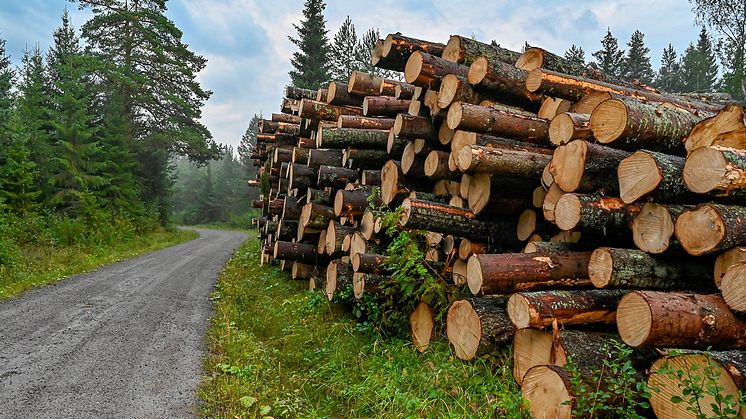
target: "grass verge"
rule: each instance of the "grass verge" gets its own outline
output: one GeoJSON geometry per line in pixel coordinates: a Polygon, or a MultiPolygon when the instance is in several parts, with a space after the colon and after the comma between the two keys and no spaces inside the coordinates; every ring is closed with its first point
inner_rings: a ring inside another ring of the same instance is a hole
{"type": "Polygon", "coordinates": [[[382,417],[391,418],[427,417],[527,417],[511,373],[510,354],[506,351],[468,363],[456,359],[444,338],[436,340],[424,354],[419,354],[408,341],[395,339],[383,340],[359,331],[354,320],[347,313],[328,303],[321,293],[307,291],[306,281],[294,281],[275,267],[258,265],[259,247],[257,240],[251,239],[238,249],[222,273],[212,297],[216,307],[209,334],[210,355],[205,364],[205,376],[199,391],[202,413],[205,417],[287,417],[318,418],[382,417]]]}
{"type": "Polygon", "coordinates": [[[159,229],[152,232],[117,241],[110,245],[104,246],[79,245],[59,246],[45,246],[35,245],[21,249],[22,257],[12,275],[1,275],[4,271],[0,270],[0,300],[6,299],[32,288],[63,280],[70,276],[94,270],[102,266],[120,261],[196,238],[198,234],[192,230],[173,230],[159,229]]]}

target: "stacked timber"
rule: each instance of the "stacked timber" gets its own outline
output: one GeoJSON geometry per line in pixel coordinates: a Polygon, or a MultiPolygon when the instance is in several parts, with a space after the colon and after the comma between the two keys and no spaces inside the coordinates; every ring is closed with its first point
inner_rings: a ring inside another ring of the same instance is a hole
{"type": "MultiPolygon", "coordinates": [[[[256,220],[263,243],[262,262],[281,261],[297,279],[306,279],[334,301],[351,302],[372,294],[376,298],[398,298],[384,292],[393,275],[386,232],[423,231],[423,262],[447,285],[450,304],[442,325],[429,305],[422,301],[409,315],[413,345],[422,352],[442,327],[458,358],[468,360],[512,344],[514,376],[536,417],[570,417],[573,400],[582,396],[571,384],[567,359],[584,365],[580,370],[587,381],[620,341],[633,349],[631,359],[640,379],[663,388],[668,396],[681,394],[681,379],[657,372],[664,363],[687,367],[708,362],[724,370],[722,383],[732,395],[746,389],[739,371],[746,371],[741,351],[746,344],[746,253],[746,120],[742,107],[702,97],[662,92],[573,64],[539,47],[521,53],[454,34],[445,44],[393,34],[378,42],[371,55],[374,66],[402,73],[405,82],[354,71],[348,81],[333,81],[317,92],[288,87],[280,113],[261,123],[255,154],[264,191],[254,207],[262,209],[263,218],[256,220]],[[657,357],[661,349],[692,349],[684,356],[657,357]],[[383,227],[384,214],[394,212],[398,218],[392,229],[383,227]]],[[[658,417],[691,416],[660,397],[651,398],[652,410],[658,417]]]]}

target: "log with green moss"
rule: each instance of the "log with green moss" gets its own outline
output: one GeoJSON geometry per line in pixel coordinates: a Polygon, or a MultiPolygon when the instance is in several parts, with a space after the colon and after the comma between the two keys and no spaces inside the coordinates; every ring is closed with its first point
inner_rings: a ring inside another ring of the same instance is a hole
{"type": "Polygon", "coordinates": [[[348,147],[385,149],[388,139],[388,130],[366,129],[340,128],[320,127],[316,136],[317,148],[344,148],[348,147]]]}
{"type": "Polygon", "coordinates": [[[478,41],[471,38],[457,35],[452,35],[442,52],[442,58],[448,61],[454,62],[470,66],[475,60],[481,56],[485,56],[491,59],[506,63],[510,65],[514,65],[521,54],[515,51],[509,50],[501,47],[493,41],[489,44],[478,41]]]}

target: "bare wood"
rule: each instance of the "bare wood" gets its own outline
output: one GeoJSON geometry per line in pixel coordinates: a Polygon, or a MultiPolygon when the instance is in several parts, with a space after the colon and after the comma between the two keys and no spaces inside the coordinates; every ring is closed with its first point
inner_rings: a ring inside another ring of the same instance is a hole
{"type": "Polygon", "coordinates": [[[694,209],[683,212],[676,221],[675,230],[676,236],[684,249],[691,255],[697,256],[725,250],[729,248],[746,244],[746,208],[737,206],[730,206],[714,204],[703,204],[694,209]]]}
{"type": "Polygon", "coordinates": [[[422,353],[428,348],[429,344],[435,333],[435,316],[432,309],[424,302],[420,301],[417,306],[409,318],[411,336],[413,344],[418,352],[422,353]]]}
{"type": "Polygon", "coordinates": [[[566,112],[557,115],[552,119],[549,128],[549,136],[550,142],[556,145],[561,145],[577,139],[588,140],[593,140],[593,134],[590,125],[590,115],[586,114],[579,114],[566,112]]]}
{"type": "Polygon", "coordinates": [[[351,289],[353,285],[353,271],[350,263],[346,263],[338,259],[331,261],[327,267],[326,274],[325,293],[329,301],[333,301],[335,297],[344,291],[351,289]]]}
{"type": "Polygon", "coordinates": [[[396,117],[393,132],[397,137],[410,138],[428,138],[434,135],[434,129],[431,118],[408,115],[399,113],[396,117]]]}
{"type": "Polygon", "coordinates": [[[718,286],[725,301],[732,310],[741,313],[746,312],[746,263],[742,262],[738,262],[730,267],[723,276],[718,286]]]}
{"type": "Polygon", "coordinates": [[[542,102],[541,106],[538,111],[537,116],[544,119],[551,120],[556,116],[564,112],[568,112],[573,102],[564,99],[558,98],[546,97],[542,102]]]}
{"type": "Polygon", "coordinates": [[[538,365],[544,365],[550,363],[551,352],[553,340],[552,334],[540,330],[532,329],[517,329],[514,334],[513,345],[513,376],[516,382],[520,385],[526,372],[531,368],[538,365]]]}
{"type": "Polygon", "coordinates": [[[632,230],[634,243],[642,251],[653,254],[660,254],[671,248],[680,248],[678,241],[674,238],[675,226],[675,221],[681,213],[692,208],[691,206],[675,205],[666,205],[647,202],[642,207],[640,212],[633,220],[630,226],[632,230]]]}
{"type": "Polygon", "coordinates": [[[437,104],[439,108],[444,109],[448,107],[452,103],[457,101],[467,103],[478,104],[484,99],[483,95],[478,92],[470,85],[465,77],[460,77],[453,74],[448,74],[442,79],[437,96],[437,104]]]}
{"type": "Polygon", "coordinates": [[[287,86],[285,90],[285,97],[288,98],[298,100],[306,98],[308,99],[312,99],[316,97],[316,91],[308,89],[305,89],[293,86],[287,86]]]}
{"type": "Polygon", "coordinates": [[[564,194],[561,188],[555,183],[553,183],[546,192],[542,206],[542,212],[545,220],[553,222],[556,221],[555,213],[556,205],[559,200],[564,194]]]}
{"type": "Polygon", "coordinates": [[[427,156],[424,162],[424,171],[425,175],[433,179],[438,179],[459,180],[461,176],[459,173],[453,172],[449,169],[448,164],[449,152],[438,150],[432,150],[427,156]]]}
{"type": "Polygon", "coordinates": [[[343,148],[348,147],[384,149],[388,140],[388,131],[380,129],[365,129],[341,128],[319,127],[316,137],[316,141],[317,147],[334,148],[343,148]]]}
{"type": "Polygon", "coordinates": [[[705,119],[696,124],[684,141],[687,153],[701,147],[715,145],[740,149],[746,149],[746,116],[741,106],[730,105],[725,107],[714,116],[705,119]]]}
{"type": "Polygon", "coordinates": [[[634,202],[643,197],[650,197],[663,202],[695,202],[700,199],[697,195],[688,190],[683,180],[683,174],[685,162],[684,158],[646,150],[639,150],[620,162],[617,171],[619,186],[620,196],[624,202],[634,202]]]}
{"type": "Polygon", "coordinates": [[[350,75],[349,80],[347,85],[348,93],[362,97],[369,96],[376,96],[380,94],[380,90],[381,78],[377,76],[359,71],[353,71],[350,75]]]}
{"type": "Polygon", "coordinates": [[[394,201],[397,197],[402,198],[407,196],[413,190],[429,190],[428,185],[430,185],[430,181],[425,179],[416,179],[406,177],[402,171],[401,163],[397,161],[391,160],[384,165],[381,175],[381,196],[383,203],[387,205],[394,201]]]}
{"type": "Polygon", "coordinates": [[[714,265],[714,279],[715,285],[719,287],[723,276],[724,276],[728,269],[737,264],[746,261],[746,247],[735,247],[718,255],[714,265]]]}
{"type": "Polygon", "coordinates": [[[701,194],[708,193],[720,196],[729,196],[742,197],[746,196],[746,151],[718,146],[708,146],[693,150],[686,159],[683,171],[683,180],[690,191],[701,194]]]}
{"type": "Polygon", "coordinates": [[[566,144],[558,147],[555,151],[548,170],[552,175],[555,183],[565,192],[584,191],[603,191],[608,193],[616,191],[619,185],[618,180],[613,175],[622,160],[629,157],[631,153],[613,149],[583,140],[573,140],[566,144]]]}
{"type": "Polygon", "coordinates": [[[514,327],[510,322],[505,311],[505,299],[499,298],[472,298],[457,301],[449,308],[446,320],[446,330],[449,341],[453,346],[457,357],[464,360],[470,360],[479,354],[492,350],[498,345],[506,343],[513,337],[514,327]]]}
{"type": "Polygon", "coordinates": [[[407,99],[416,100],[415,94],[415,90],[416,86],[405,82],[397,82],[395,89],[394,97],[398,99],[407,99]]]}

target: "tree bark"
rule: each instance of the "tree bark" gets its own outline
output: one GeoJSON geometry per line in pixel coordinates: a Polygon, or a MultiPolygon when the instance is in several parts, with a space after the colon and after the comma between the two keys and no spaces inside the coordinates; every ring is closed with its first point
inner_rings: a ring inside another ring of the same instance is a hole
{"type": "Polygon", "coordinates": [[[532,187],[537,184],[536,178],[525,178],[507,177],[505,173],[490,174],[486,173],[477,173],[471,176],[467,196],[469,209],[476,214],[499,215],[516,215],[531,207],[532,195],[532,187]]]}
{"type": "Polygon", "coordinates": [[[521,138],[527,141],[543,143],[548,142],[548,121],[534,117],[509,111],[458,102],[451,104],[448,112],[447,119],[449,128],[470,131],[521,138]]]}
{"type": "Polygon", "coordinates": [[[431,150],[424,162],[424,174],[432,179],[445,179],[454,181],[458,181],[461,176],[459,173],[451,171],[448,166],[449,152],[438,150],[431,150]]]}
{"type": "Polygon", "coordinates": [[[289,241],[296,237],[298,226],[298,220],[281,219],[278,223],[276,238],[283,241],[289,241]]]}
{"type": "Polygon", "coordinates": [[[437,104],[439,108],[444,109],[448,107],[451,103],[460,102],[475,104],[479,104],[484,99],[483,95],[478,92],[470,85],[465,77],[460,77],[453,74],[447,74],[442,80],[437,96],[438,99],[437,104]]]}
{"type": "Polygon", "coordinates": [[[353,71],[350,75],[349,81],[347,86],[348,88],[348,93],[362,97],[369,96],[378,96],[380,93],[380,87],[382,78],[374,75],[358,71],[353,71]]]}
{"type": "Polygon", "coordinates": [[[460,64],[447,61],[437,56],[419,51],[413,52],[407,61],[404,72],[406,82],[417,86],[437,88],[442,78],[448,74],[454,74],[462,77],[466,77],[468,72],[468,67],[460,64]]]}
{"type": "Polygon", "coordinates": [[[525,70],[521,70],[510,64],[483,56],[476,59],[471,65],[467,74],[467,79],[476,89],[487,91],[502,98],[506,101],[523,108],[538,109],[539,104],[542,100],[542,95],[531,93],[526,88],[526,78],[528,74],[525,70]]]}
{"type": "Polygon", "coordinates": [[[316,137],[317,147],[334,148],[343,148],[347,147],[366,148],[385,149],[388,138],[388,130],[368,129],[338,128],[333,128],[321,127],[318,132],[316,137]]]}
{"type": "Polygon", "coordinates": [[[363,170],[360,178],[362,185],[375,186],[381,186],[381,170],[363,170]]]}
{"type": "Polygon", "coordinates": [[[409,99],[413,101],[418,99],[415,94],[416,90],[416,86],[405,82],[400,82],[396,87],[394,96],[398,99],[409,99]]]}
{"type": "Polygon", "coordinates": [[[384,130],[388,130],[392,128],[394,124],[394,118],[381,118],[367,117],[355,115],[341,115],[338,120],[337,128],[373,129],[384,130]]]}
{"type": "Polygon", "coordinates": [[[363,115],[368,116],[383,116],[390,117],[395,116],[400,113],[407,113],[411,101],[406,99],[397,99],[390,96],[366,96],[362,104],[363,110],[363,115]]]}
{"type": "Polygon", "coordinates": [[[303,206],[299,223],[304,228],[313,229],[318,231],[325,230],[328,226],[329,221],[335,219],[333,208],[313,203],[310,203],[303,206]]]}
{"type": "Polygon", "coordinates": [[[306,203],[313,203],[328,206],[333,206],[333,199],[329,191],[326,191],[317,189],[309,188],[306,194],[306,203]]]}
{"type": "Polygon", "coordinates": [[[342,166],[343,151],[339,149],[313,149],[309,151],[308,165],[309,167],[317,170],[323,165],[330,166],[342,166]]]}
{"type": "Polygon", "coordinates": [[[507,315],[505,308],[505,298],[471,298],[454,302],[449,309],[446,320],[446,330],[449,341],[454,347],[457,357],[463,360],[470,360],[481,354],[489,352],[510,341],[513,336],[514,328],[507,315]]]}
{"type": "Polygon", "coordinates": [[[305,89],[293,86],[287,86],[285,90],[285,97],[288,98],[297,100],[306,99],[314,99],[317,93],[315,90],[305,89]]]}
{"type": "Polygon", "coordinates": [[[641,211],[642,205],[638,203],[634,204],[626,204],[618,198],[582,194],[566,193],[558,200],[554,210],[555,222],[560,229],[567,230],[579,229],[600,232],[606,235],[627,235],[629,231],[629,224],[641,211]]]}
{"type": "Polygon", "coordinates": [[[371,188],[357,188],[352,190],[338,190],[335,197],[334,206],[335,214],[338,216],[343,216],[348,218],[352,217],[356,217],[364,214],[366,209],[370,206],[379,207],[382,203],[380,197],[374,198],[371,194],[371,188]],[[371,202],[367,201],[369,197],[371,197],[371,202]]]}
{"type": "Polygon", "coordinates": [[[363,96],[359,96],[348,93],[348,85],[340,82],[332,81],[329,85],[326,99],[326,103],[339,106],[353,106],[358,107],[363,105],[364,101],[363,96]]]}
{"type": "Polygon", "coordinates": [[[746,208],[737,206],[730,206],[715,204],[703,204],[694,209],[683,212],[676,221],[675,233],[683,248],[691,255],[695,256],[722,251],[737,246],[746,244],[746,208]]]}
{"type": "Polygon", "coordinates": [[[319,187],[330,187],[333,189],[342,189],[349,183],[353,183],[357,181],[359,173],[357,170],[333,166],[320,166],[318,173],[318,181],[317,183],[319,187]]]}
{"type": "Polygon", "coordinates": [[[374,254],[357,253],[351,258],[354,271],[364,273],[382,275],[391,273],[384,265],[389,256],[378,255],[374,254]]]}
{"type": "Polygon", "coordinates": [[[287,241],[275,241],[274,248],[273,257],[278,260],[285,260],[296,261],[309,264],[316,264],[320,261],[317,254],[315,245],[310,244],[286,242],[287,241]]]}
{"type": "Polygon", "coordinates": [[[623,201],[629,203],[634,202],[643,197],[649,197],[660,202],[690,203],[701,201],[702,197],[690,191],[683,182],[683,174],[685,162],[684,158],[646,150],[639,150],[620,162],[617,171],[620,195],[623,201]]]}
{"type": "Polygon", "coordinates": [[[336,122],[341,115],[362,115],[362,108],[356,107],[347,107],[332,105],[325,103],[308,99],[302,99],[299,106],[299,115],[301,118],[315,120],[332,121],[336,122]]]}
{"type": "Polygon", "coordinates": [[[511,296],[507,305],[507,312],[513,323],[518,329],[529,328],[542,328],[550,326],[556,321],[561,326],[603,324],[615,324],[615,316],[616,308],[625,291],[621,290],[548,290],[546,291],[524,292],[515,293],[511,296]]]}
{"type": "Polygon", "coordinates": [[[290,164],[289,177],[290,181],[288,185],[289,189],[297,189],[304,191],[310,187],[316,187],[316,183],[318,175],[317,171],[305,165],[297,163],[290,164]]]}
{"type": "Polygon", "coordinates": [[[343,151],[343,166],[353,169],[374,169],[382,167],[389,159],[389,155],[386,150],[374,149],[365,149],[349,148],[343,151]]]}
{"type": "Polygon", "coordinates": [[[341,298],[340,294],[352,293],[353,279],[353,271],[350,263],[341,261],[339,258],[331,261],[327,267],[325,287],[325,293],[329,301],[334,301],[341,302],[341,298]]]}
{"type": "Polygon", "coordinates": [[[556,184],[565,192],[588,191],[611,193],[618,191],[619,184],[618,180],[614,175],[621,161],[632,154],[628,152],[618,150],[581,140],[573,140],[566,144],[558,147],[555,150],[549,167],[549,171],[553,177],[556,184]]]}
{"type": "Polygon", "coordinates": [[[372,64],[377,67],[402,72],[404,71],[406,63],[410,56],[416,51],[421,51],[438,56],[442,55],[445,44],[431,42],[403,36],[399,34],[389,34],[385,40],[382,46],[380,58],[374,54],[372,58],[372,64]]]}
{"type": "Polygon", "coordinates": [[[529,146],[514,146],[510,144],[487,146],[465,145],[458,153],[456,160],[458,168],[465,172],[485,172],[494,174],[498,176],[507,176],[517,178],[532,178],[539,179],[545,167],[552,160],[552,150],[529,146]]]}
{"type": "Polygon", "coordinates": [[[503,48],[493,42],[490,44],[483,43],[467,37],[452,34],[442,53],[442,58],[448,61],[459,63],[469,66],[480,56],[485,56],[498,61],[506,63],[513,66],[521,55],[520,53],[503,48]]]}
{"type": "Polygon", "coordinates": [[[295,115],[290,114],[286,113],[272,113],[271,118],[272,122],[281,122],[291,124],[295,124],[299,125],[301,122],[301,118],[295,115]]]}
{"type": "Polygon", "coordinates": [[[401,168],[401,163],[390,159],[384,166],[381,175],[381,197],[384,204],[389,205],[396,200],[401,199],[409,195],[412,190],[432,190],[432,182],[428,179],[409,178],[404,175],[401,168]]]}
{"type": "Polygon", "coordinates": [[[435,135],[432,120],[429,118],[404,114],[398,114],[395,119],[395,123],[393,129],[393,134],[398,137],[411,139],[420,138],[430,138],[435,135]]]}

